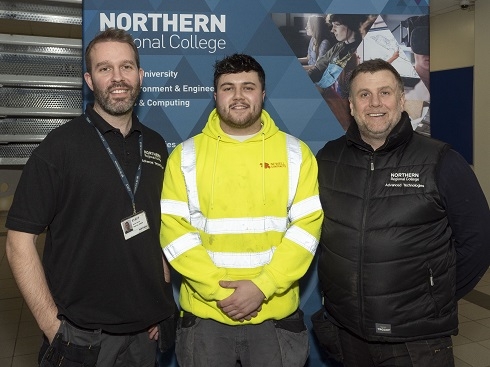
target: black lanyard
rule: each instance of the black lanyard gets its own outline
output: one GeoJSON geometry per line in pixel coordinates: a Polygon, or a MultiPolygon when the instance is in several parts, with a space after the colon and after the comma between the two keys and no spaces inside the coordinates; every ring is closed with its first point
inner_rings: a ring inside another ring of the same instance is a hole
{"type": "Polygon", "coordinates": [[[100,139],[106,150],[109,156],[113,162],[125,187],[132,202],[133,211],[133,215],[136,214],[135,198],[135,194],[140,182],[141,176],[141,171],[142,163],[141,163],[143,152],[143,138],[141,132],[139,135],[139,140],[140,162],[136,173],[134,187],[134,191],[133,191],[125,174],[122,168],[112,150],[104,137],[100,131],[95,126],[86,114],[85,116],[86,120],[94,127],[98,134],[100,139]]]}

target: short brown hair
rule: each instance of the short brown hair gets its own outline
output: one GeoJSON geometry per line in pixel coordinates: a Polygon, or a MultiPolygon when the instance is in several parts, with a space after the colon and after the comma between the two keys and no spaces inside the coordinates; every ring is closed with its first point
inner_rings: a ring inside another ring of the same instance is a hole
{"type": "Polygon", "coordinates": [[[236,53],[232,55],[224,57],[223,59],[215,62],[214,67],[214,87],[216,92],[218,85],[218,80],[222,75],[227,74],[234,74],[242,72],[249,72],[253,71],[257,72],[260,83],[263,91],[265,88],[265,73],[262,67],[252,56],[244,54],[238,54],[236,53]]]}
{"type": "Polygon", "coordinates": [[[134,41],[133,37],[127,32],[125,30],[113,28],[109,28],[106,30],[101,32],[93,38],[88,45],[85,51],[85,59],[86,69],[90,74],[92,66],[90,54],[95,44],[105,42],[116,42],[127,43],[133,49],[137,68],[140,69],[140,64],[139,53],[134,41]]]}
{"type": "Polygon", "coordinates": [[[397,82],[399,89],[403,94],[404,90],[404,84],[402,79],[400,75],[396,69],[388,62],[384,60],[378,58],[376,59],[368,60],[361,63],[353,70],[350,76],[349,81],[349,95],[351,96],[352,83],[357,76],[362,73],[373,73],[384,70],[390,71],[394,76],[397,82]]]}

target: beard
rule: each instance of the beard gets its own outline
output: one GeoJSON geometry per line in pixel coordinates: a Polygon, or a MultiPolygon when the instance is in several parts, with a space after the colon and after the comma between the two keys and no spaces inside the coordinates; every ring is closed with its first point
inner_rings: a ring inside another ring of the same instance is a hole
{"type": "Polygon", "coordinates": [[[115,116],[119,116],[124,115],[131,111],[132,111],[135,102],[139,94],[140,88],[141,86],[139,82],[133,87],[129,84],[123,83],[115,83],[110,87],[105,90],[99,89],[94,86],[94,98],[105,112],[111,115],[115,116]],[[130,95],[128,99],[124,98],[118,98],[111,95],[110,90],[123,88],[129,90],[130,95]]]}
{"type": "Polygon", "coordinates": [[[228,108],[222,106],[217,108],[217,113],[221,121],[225,124],[231,128],[236,129],[245,129],[251,126],[259,119],[260,119],[262,110],[262,106],[256,110],[251,109],[251,110],[248,114],[243,116],[239,118],[235,117],[230,113],[228,108]]]}

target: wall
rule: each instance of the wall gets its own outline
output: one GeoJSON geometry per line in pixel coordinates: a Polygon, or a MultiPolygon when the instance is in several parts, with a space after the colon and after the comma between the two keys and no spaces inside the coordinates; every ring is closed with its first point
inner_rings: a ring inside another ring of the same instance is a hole
{"type": "Polygon", "coordinates": [[[461,11],[457,5],[451,13],[430,17],[431,36],[431,132],[433,137],[447,142],[467,160],[470,164],[474,164],[473,94],[474,88],[474,10],[461,11]],[[459,93],[455,93],[455,84],[459,93]]]}
{"type": "MultiPolygon", "coordinates": [[[[488,95],[488,86],[490,82],[490,72],[487,65],[490,54],[490,44],[487,37],[488,29],[488,14],[490,14],[490,2],[480,0],[475,3],[475,10],[467,11],[458,10],[448,13],[431,17],[430,22],[431,60],[431,71],[437,71],[474,66],[474,118],[473,127],[474,157],[474,169],[477,176],[488,200],[490,200],[490,166],[488,162],[490,155],[490,147],[488,143],[490,136],[490,119],[488,107],[489,100],[488,95]]],[[[454,92],[457,93],[457,82],[455,82],[454,92]]]]}
{"type": "Polygon", "coordinates": [[[458,10],[441,15],[430,17],[430,43],[431,47],[430,52],[431,71],[437,71],[463,67],[474,66],[475,62],[474,56],[475,52],[474,37],[475,11],[465,11],[458,10]]]}
{"type": "Polygon", "coordinates": [[[490,57],[490,42],[488,42],[488,16],[490,13],[490,1],[476,1],[475,20],[475,47],[474,92],[475,96],[474,101],[474,115],[475,119],[474,132],[474,141],[475,145],[474,162],[475,171],[478,177],[486,195],[487,201],[490,200],[490,166],[489,162],[490,154],[490,147],[489,143],[490,135],[490,119],[488,106],[489,102],[488,86],[490,85],[490,70],[488,70],[488,61],[490,57]]]}

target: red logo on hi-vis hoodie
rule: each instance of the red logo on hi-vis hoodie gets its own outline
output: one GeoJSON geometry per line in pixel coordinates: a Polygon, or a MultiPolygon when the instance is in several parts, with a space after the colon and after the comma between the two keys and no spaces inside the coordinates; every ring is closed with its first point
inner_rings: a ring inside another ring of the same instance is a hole
{"type": "Polygon", "coordinates": [[[283,162],[278,162],[270,163],[264,162],[259,165],[265,169],[280,168],[286,168],[286,164],[283,162]]]}

